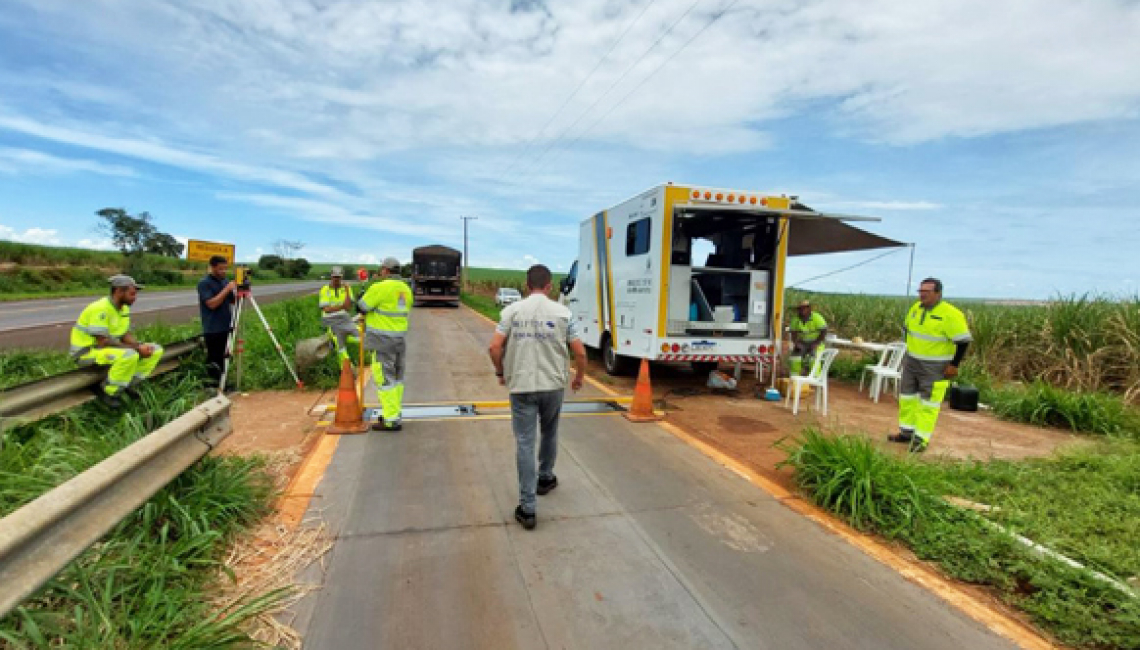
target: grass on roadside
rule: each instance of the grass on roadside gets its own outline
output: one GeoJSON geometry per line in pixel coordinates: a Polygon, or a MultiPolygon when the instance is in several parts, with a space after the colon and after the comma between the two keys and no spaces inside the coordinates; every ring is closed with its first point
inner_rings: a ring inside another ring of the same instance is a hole
{"type": "MultiPolygon", "coordinates": [[[[273,494],[272,481],[259,459],[208,456],[170,483],[48,583],[39,593],[0,621],[0,647],[27,648],[68,647],[115,648],[166,647],[170,648],[243,647],[254,645],[242,629],[243,622],[274,606],[283,593],[251,595],[220,612],[211,610],[208,596],[217,580],[225,578],[222,555],[230,539],[268,512],[273,494]]],[[[11,512],[180,415],[206,395],[192,372],[177,372],[143,384],[141,401],[116,414],[106,413],[93,403],[47,420],[9,430],[0,453],[0,516],[11,512]]]]}
{"type": "Polygon", "coordinates": [[[501,309],[496,303],[494,298],[483,295],[470,293],[463,293],[461,296],[461,302],[477,312],[497,322],[500,319],[501,309]]]}
{"type": "Polygon", "coordinates": [[[812,500],[858,528],[891,537],[908,545],[920,558],[934,562],[952,577],[993,588],[1004,600],[1028,613],[1035,623],[1069,645],[1090,648],[1140,649],[1140,601],[1094,578],[1090,571],[1081,571],[1051,559],[1039,557],[1009,536],[985,524],[983,516],[1122,581],[1140,573],[1140,558],[1135,541],[1140,533],[1140,444],[1122,442],[1042,460],[956,463],[919,462],[885,453],[861,435],[830,437],[809,428],[800,437],[780,443],[789,456],[785,463],[794,469],[796,485],[812,500]],[[940,497],[946,493],[1001,507],[997,513],[984,515],[949,506],[940,497]]]}

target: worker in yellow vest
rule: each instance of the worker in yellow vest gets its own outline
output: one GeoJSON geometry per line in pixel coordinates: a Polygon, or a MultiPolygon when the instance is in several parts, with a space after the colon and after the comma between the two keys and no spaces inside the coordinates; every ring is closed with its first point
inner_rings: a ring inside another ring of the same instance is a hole
{"type": "Polygon", "coordinates": [[[351,287],[343,283],[343,269],[339,266],[333,266],[330,272],[330,284],[321,288],[319,294],[319,307],[321,311],[322,324],[328,328],[328,335],[336,347],[338,358],[342,361],[351,358],[349,346],[359,344],[359,332],[350,312],[355,298],[351,287]]]}
{"type": "Polygon", "coordinates": [[[109,366],[107,378],[96,393],[103,403],[112,408],[120,408],[122,391],[133,391],[134,384],[148,377],[161,360],[163,348],[156,344],[140,343],[130,331],[130,308],[136,300],[138,291],[143,288],[128,275],[116,275],[110,278],[110,295],[91,303],[83,310],[70,334],[70,354],[80,366],[109,366]]]}
{"type": "Polygon", "coordinates": [[[827,332],[827,322],[820,313],[814,312],[811,303],[807,300],[802,300],[797,307],[797,313],[791,319],[789,327],[793,345],[789,358],[789,370],[791,375],[806,375],[810,370],[815,359],[824,347],[824,338],[827,332]]]}
{"type": "Polygon", "coordinates": [[[972,339],[965,316],[960,310],[942,300],[942,282],[934,278],[927,278],[920,284],[918,301],[910,308],[905,319],[906,353],[903,364],[899,401],[899,433],[889,436],[889,441],[907,443],[911,452],[923,452],[928,446],[950,381],[958,375],[958,368],[972,339]]]}
{"type": "Polygon", "coordinates": [[[382,411],[382,420],[373,426],[373,430],[401,431],[402,402],[404,390],[403,378],[404,374],[408,318],[413,299],[412,292],[406,283],[399,279],[400,263],[396,258],[389,257],[383,260],[380,271],[380,281],[372,284],[358,302],[358,309],[366,315],[365,350],[370,353],[372,371],[382,411]]]}

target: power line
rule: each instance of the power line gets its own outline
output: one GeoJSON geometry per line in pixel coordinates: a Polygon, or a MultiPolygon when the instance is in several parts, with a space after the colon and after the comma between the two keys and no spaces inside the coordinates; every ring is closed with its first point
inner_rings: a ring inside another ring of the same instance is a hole
{"type": "Polygon", "coordinates": [[[521,160],[529,153],[531,146],[539,138],[592,77],[609,56],[624,39],[641,18],[657,0],[650,0],[637,16],[627,26],[620,36],[613,42],[608,50],[598,61],[595,66],[536,133],[527,142],[520,153],[499,176],[497,180],[501,180],[521,160]]]}
{"type": "Polygon", "coordinates": [[[531,176],[550,149],[563,140],[568,133],[587,115],[616,87],[620,84],[637,65],[665,38],[671,33],[681,21],[690,14],[702,0],[695,0],[692,5],[657,38],[650,47],[643,52],[599,97],[568,126],[560,133],[558,137],[546,146],[535,160],[534,167],[527,173],[527,177],[531,176]]]}
{"type": "Polygon", "coordinates": [[[557,152],[556,156],[570,149],[586,135],[596,127],[633,95],[667,65],[730,10],[740,0],[734,0],[730,4],[713,16],[707,23],[644,78],[632,89],[589,126],[581,132],[563,148],[557,152]]]}
{"type": "Polygon", "coordinates": [[[843,272],[868,264],[881,258],[901,251],[904,248],[896,248],[869,259],[841,269],[810,278],[792,285],[787,289],[797,289],[810,282],[843,272]]]}

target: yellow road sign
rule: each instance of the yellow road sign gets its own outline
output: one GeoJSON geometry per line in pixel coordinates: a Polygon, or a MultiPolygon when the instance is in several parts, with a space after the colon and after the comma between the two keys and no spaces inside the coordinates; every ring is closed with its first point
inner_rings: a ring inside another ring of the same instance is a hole
{"type": "Polygon", "coordinates": [[[190,239],[188,241],[186,257],[187,260],[208,262],[211,257],[215,255],[219,255],[225,257],[230,264],[234,264],[236,248],[234,244],[221,243],[190,239]]]}

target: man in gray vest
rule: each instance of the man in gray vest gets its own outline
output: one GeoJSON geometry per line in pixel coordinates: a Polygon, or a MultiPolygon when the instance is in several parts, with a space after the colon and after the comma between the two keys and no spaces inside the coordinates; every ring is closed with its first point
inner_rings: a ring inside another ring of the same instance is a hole
{"type": "Polygon", "coordinates": [[[545,495],[558,486],[557,478],[553,472],[557,454],[557,430],[568,373],[568,348],[573,351],[576,373],[570,384],[574,391],[581,389],[587,364],[586,350],[577,333],[570,310],[549,298],[552,281],[551,271],[543,265],[534,265],[527,272],[528,298],[510,305],[502,311],[500,323],[490,345],[490,355],[500,383],[509,388],[512,414],[512,426],[516,439],[520,503],[515,512],[515,519],[528,530],[536,526],[536,494],[545,495]],[[541,443],[538,453],[538,470],[536,474],[535,446],[536,430],[541,427],[541,443]]]}

